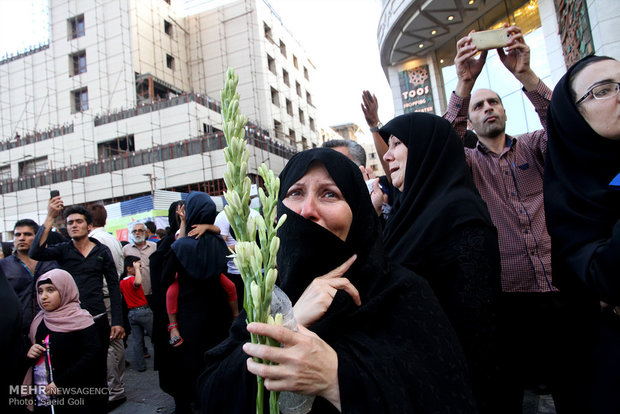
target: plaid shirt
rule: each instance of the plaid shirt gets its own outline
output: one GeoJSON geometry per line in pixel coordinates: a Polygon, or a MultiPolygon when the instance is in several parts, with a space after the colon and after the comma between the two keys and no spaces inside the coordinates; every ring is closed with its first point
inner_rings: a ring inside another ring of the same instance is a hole
{"type": "MultiPolygon", "coordinates": [[[[465,148],[466,159],[472,173],[475,184],[488,206],[491,217],[498,231],[502,270],[502,291],[507,292],[547,292],[556,290],[551,284],[551,240],[546,228],[543,200],[543,181],[544,161],[547,149],[547,134],[544,129],[514,137],[506,135],[506,144],[501,154],[497,155],[489,150],[480,142],[473,149],[465,148]]],[[[453,92],[444,118],[451,122],[460,137],[464,137],[467,126],[467,115],[470,97],[461,98],[453,92]]],[[[541,80],[536,90],[524,93],[533,104],[543,126],[546,127],[546,115],[552,92],[541,80]]]]}

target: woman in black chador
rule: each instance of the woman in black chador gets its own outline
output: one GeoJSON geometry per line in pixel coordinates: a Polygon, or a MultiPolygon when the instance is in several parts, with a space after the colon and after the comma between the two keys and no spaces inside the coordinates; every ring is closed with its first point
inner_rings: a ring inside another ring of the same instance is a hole
{"type": "Polygon", "coordinates": [[[496,314],[497,300],[501,290],[500,279],[500,260],[497,233],[484,202],[476,189],[466,164],[461,141],[448,121],[432,114],[410,113],[394,118],[378,131],[390,147],[383,158],[389,165],[388,173],[395,191],[395,201],[383,234],[389,259],[424,277],[429,283],[460,339],[469,367],[474,395],[480,411],[486,413],[502,412],[503,408],[500,393],[498,341],[496,314]]]}
{"type": "MultiPolygon", "coordinates": [[[[228,250],[222,238],[217,234],[206,232],[197,239],[189,236],[182,237],[173,243],[164,265],[163,275],[164,285],[169,286],[178,274],[179,289],[177,318],[179,331],[184,341],[182,346],[178,347],[182,367],[180,375],[175,380],[182,386],[176,390],[181,391],[181,395],[175,395],[177,402],[187,402],[194,399],[196,387],[195,381],[204,367],[204,353],[226,338],[232,319],[232,314],[227,301],[227,296],[220,283],[220,275],[226,268],[228,250]]],[[[212,224],[217,214],[215,205],[208,194],[197,192],[190,192],[185,203],[185,211],[187,219],[187,228],[191,228],[195,224],[212,224]]]]}
{"type": "Polygon", "coordinates": [[[571,302],[569,322],[573,336],[566,341],[567,346],[580,347],[572,352],[566,364],[566,381],[573,394],[585,401],[583,407],[573,407],[571,412],[620,413],[620,262],[620,93],[620,62],[608,57],[588,56],[570,68],[554,89],[548,116],[548,155],[545,163],[544,190],[547,225],[552,241],[552,261],[554,272],[554,283],[571,302]]]}
{"type": "Polygon", "coordinates": [[[292,157],[281,174],[278,215],[287,214],[287,220],[278,233],[282,243],[278,254],[279,285],[292,301],[298,330],[294,332],[282,327],[253,323],[246,328],[244,313],[237,318],[227,340],[207,353],[207,368],[199,381],[203,406],[206,412],[255,413],[256,379],[252,373],[260,373],[268,390],[289,391],[316,396],[312,406],[312,413],[344,412],[352,413],[475,413],[467,372],[458,340],[426,281],[403,267],[389,264],[384,255],[380,221],[372,205],[365,182],[357,166],[343,155],[330,149],[320,148],[302,152],[292,157]],[[250,344],[248,331],[270,335],[284,344],[282,348],[250,344]],[[279,365],[263,365],[250,360],[249,356],[265,357],[279,365]]]}

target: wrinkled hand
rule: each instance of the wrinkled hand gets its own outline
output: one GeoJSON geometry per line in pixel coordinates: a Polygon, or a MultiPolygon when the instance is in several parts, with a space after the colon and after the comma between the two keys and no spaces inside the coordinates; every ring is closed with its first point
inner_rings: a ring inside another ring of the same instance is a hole
{"type": "Polygon", "coordinates": [[[220,234],[220,227],[210,224],[194,224],[191,229],[187,235],[190,237],[194,237],[198,239],[207,232],[211,232],[216,234],[220,234]]]}
{"type": "Polygon", "coordinates": [[[486,61],[488,51],[482,51],[476,60],[475,56],[479,51],[472,41],[471,34],[475,31],[471,31],[469,35],[462,38],[457,42],[457,53],[454,62],[455,63],[458,80],[467,84],[471,84],[472,87],[482,70],[486,61]]]}
{"type": "Polygon", "coordinates": [[[378,102],[375,95],[366,90],[364,90],[362,94],[362,102],[361,107],[369,127],[375,127],[379,123],[378,108],[378,102]]]}
{"type": "Polygon", "coordinates": [[[30,348],[27,353],[27,357],[33,359],[37,359],[41,357],[45,352],[45,347],[39,344],[35,344],[30,347],[30,348]]]}
{"type": "Polygon", "coordinates": [[[305,290],[294,306],[293,311],[298,324],[307,327],[311,325],[322,317],[330,306],[338,290],[343,290],[349,294],[356,305],[361,306],[361,301],[360,296],[358,291],[352,283],[346,278],[342,277],[356,259],[358,255],[354,255],[338,267],[325,275],[315,278],[305,290]]]}
{"type": "Polygon", "coordinates": [[[122,326],[116,325],[111,327],[110,338],[110,340],[119,339],[120,339],[124,338],[125,334],[124,328],[122,326]]]}
{"type": "Polygon", "coordinates": [[[56,196],[56,197],[51,198],[48,203],[48,217],[55,218],[53,219],[57,218],[62,211],[64,207],[64,205],[61,197],[60,196],[56,196]]]}
{"type": "Polygon", "coordinates": [[[258,323],[252,323],[247,326],[249,332],[270,337],[281,343],[285,347],[274,347],[266,345],[247,343],[243,345],[243,349],[249,356],[264,359],[279,365],[269,365],[256,362],[250,357],[247,361],[247,368],[249,372],[265,379],[264,384],[268,390],[279,391],[289,391],[309,395],[323,396],[339,408],[340,404],[337,369],[338,365],[338,357],[334,349],[314,333],[299,325],[299,331],[295,332],[281,326],[258,323]]]}

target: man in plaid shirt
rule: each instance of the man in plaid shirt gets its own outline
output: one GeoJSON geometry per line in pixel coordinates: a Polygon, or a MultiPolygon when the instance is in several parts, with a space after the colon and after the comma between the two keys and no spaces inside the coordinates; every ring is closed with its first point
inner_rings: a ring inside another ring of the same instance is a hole
{"type": "MultiPolygon", "coordinates": [[[[516,412],[520,412],[524,387],[548,386],[553,396],[559,414],[568,406],[566,388],[561,382],[561,357],[557,349],[566,349],[566,343],[562,340],[565,329],[561,299],[557,290],[552,284],[551,261],[551,240],[546,228],[543,200],[543,175],[547,146],[547,133],[543,129],[515,137],[505,134],[506,114],[499,95],[489,89],[480,89],[472,92],[473,86],[485,63],[487,51],[482,51],[479,57],[474,58],[478,52],[469,35],[458,41],[455,62],[458,80],[456,88],[452,94],[444,118],[450,121],[463,140],[468,127],[477,133],[478,143],[474,148],[465,148],[465,155],[476,185],[487,205],[493,221],[498,230],[502,268],[502,298],[499,316],[507,377],[505,402],[516,412]]],[[[514,26],[509,28],[511,39],[506,48],[497,50],[500,59],[506,68],[523,86],[523,91],[534,106],[542,124],[546,128],[547,109],[553,92],[538,78],[530,66],[530,54],[520,29],[514,26]]]]}

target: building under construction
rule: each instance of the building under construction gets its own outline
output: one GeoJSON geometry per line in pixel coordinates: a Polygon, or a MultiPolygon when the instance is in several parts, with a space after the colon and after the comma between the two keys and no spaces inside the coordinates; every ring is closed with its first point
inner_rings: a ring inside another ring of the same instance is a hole
{"type": "Polygon", "coordinates": [[[158,190],[186,191],[199,190],[214,195],[222,195],[225,139],[221,131],[219,92],[223,85],[227,68],[233,66],[239,75],[240,108],[250,121],[246,129],[251,157],[248,172],[255,177],[258,166],[264,162],[278,174],[294,151],[317,146],[320,138],[312,97],[313,64],[265,0],[237,0],[206,10],[210,2],[190,2],[194,14],[186,14],[181,0],[54,0],[47,7],[50,29],[49,41],[19,54],[6,56],[0,61],[0,202],[1,208],[0,235],[9,240],[16,219],[28,218],[41,222],[45,217],[50,190],[59,190],[66,205],[99,201],[107,204],[153,193],[158,190]]]}

